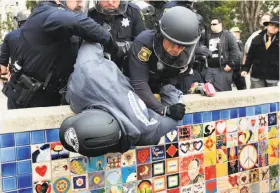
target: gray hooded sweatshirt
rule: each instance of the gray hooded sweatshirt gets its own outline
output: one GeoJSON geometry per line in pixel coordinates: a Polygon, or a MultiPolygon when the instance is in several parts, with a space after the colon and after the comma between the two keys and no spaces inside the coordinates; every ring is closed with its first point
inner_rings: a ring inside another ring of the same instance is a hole
{"type": "MultiPolygon", "coordinates": [[[[83,43],[79,51],[74,70],[69,80],[67,90],[66,99],[69,103],[73,112],[80,113],[90,107],[96,107],[105,109],[115,117],[122,129],[122,141],[123,146],[140,145],[157,145],[161,137],[175,128],[178,122],[168,117],[162,116],[147,108],[143,101],[135,93],[127,78],[122,73],[118,68],[116,64],[104,58],[103,49],[100,44],[84,42],[83,43]]],[[[123,147],[125,150],[131,147],[123,147]]]]}

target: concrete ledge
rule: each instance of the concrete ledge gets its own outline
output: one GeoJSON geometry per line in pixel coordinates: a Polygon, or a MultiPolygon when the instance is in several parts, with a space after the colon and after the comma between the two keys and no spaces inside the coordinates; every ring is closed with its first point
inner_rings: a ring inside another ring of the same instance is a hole
{"type": "MultiPolygon", "coordinates": [[[[188,95],[184,96],[183,100],[186,105],[186,113],[190,113],[206,111],[211,111],[216,110],[250,106],[268,103],[280,102],[280,87],[272,87],[268,88],[264,88],[258,89],[217,93],[215,97],[206,97],[199,95],[188,95]]],[[[60,106],[56,107],[34,108],[27,109],[0,111],[0,133],[5,133],[20,132],[36,130],[58,128],[64,119],[74,114],[73,113],[68,106],[60,106]]]]}

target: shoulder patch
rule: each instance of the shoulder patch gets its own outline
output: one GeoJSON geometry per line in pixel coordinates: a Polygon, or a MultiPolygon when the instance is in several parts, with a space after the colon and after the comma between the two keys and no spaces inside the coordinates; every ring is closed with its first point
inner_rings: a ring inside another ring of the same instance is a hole
{"type": "Polygon", "coordinates": [[[147,62],[149,59],[152,53],[152,51],[145,47],[142,47],[138,54],[138,57],[140,61],[147,62]]]}

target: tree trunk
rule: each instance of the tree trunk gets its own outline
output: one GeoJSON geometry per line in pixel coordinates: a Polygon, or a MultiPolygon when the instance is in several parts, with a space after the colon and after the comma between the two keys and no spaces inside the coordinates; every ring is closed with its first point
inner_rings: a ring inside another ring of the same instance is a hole
{"type": "Polygon", "coordinates": [[[259,26],[258,25],[259,17],[262,5],[263,5],[264,1],[259,1],[253,0],[255,1],[241,1],[240,3],[240,7],[242,15],[242,19],[245,24],[248,28],[249,32],[252,33],[257,30],[259,26]]]}

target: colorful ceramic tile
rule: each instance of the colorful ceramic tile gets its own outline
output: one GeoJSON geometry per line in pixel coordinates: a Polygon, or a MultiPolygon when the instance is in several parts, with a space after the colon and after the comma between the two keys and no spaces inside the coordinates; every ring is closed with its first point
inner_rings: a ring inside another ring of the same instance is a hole
{"type": "Polygon", "coordinates": [[[217,191],[217,184],[216,179],[211,180],[207,181],[206,180],[206,184],[205,189],[206,189],[206,193],[216,193],[217,191]]]}
{"type": "Polygon", "coordinates": [[[45,180],[43,181],[38,181],[33,183],[33,192],[36,193],[48,193],[52,191],[52,187],[51,180],[45,180]]]}
{"type": "Polygon", "coordinates": [[[56,160],[51,162],[52,174],[52,178],[64,176],[66,176],[70,175],[69,162],[69,160],[67,159],[62,159],[60,160],[56,160]]]}
{"type": "Polygon", "coordinates": [[[268,166],[268,154],[261,154],[263,155],[259,155],[259,167],[263,167],[268,166]]]}
{"type": "Polygon", "coordinates": [[[152,173],[153,177],[156,176],[164,175],[165,173],[165,161],[161,161],[159,162],[154,162],[152,165],[152,173]]]}
{"type": "Polygon", "coordinates": [[[218,164],[217,162],[216,167],[216,174],[217,178],[227,176],[228,174],[228,164],[227,162],[225,163],[220,163],[218,164]]]}
{"type": "Polygon", "coordinates": [[[216,178],[216,166],[214,165],[206,167],[205,168],[205,180],[210,180],[216,178]]]}
{"type": "Polygon", "coordinates": [[[151,180],[144,180],[140,181],[137,187],[137,192],[140,193],[152,193],[152,184],[151,180]]]}
{"type": "Polygon", "coordinates": [[[204,137],[206,137],[215,136],[216,134],[215,122],[210,122],[208,123],[204,123],[203,125],[203,129],[204,137]]]}
{"type": "Polygon", "coordinates": [[[152,177],[152,164],[146,164],[142,165],[138,165],[137,168],[137,180],[141,180],[148,179],[152,177]]]}
{"type": "Polygon", "coordinates": [[[258,144],[247,144],[249,145],[240,146],[239,153],[239,163],[240,171],[248,170],[252,169],[256,167],[258,167],[258,144]]]}
{"type": "Polygon", "coordinates": [[[268,129],[268,139],[273,139],[278,137],[278,132],[276,124],[275,126],[270,126],[268,129]]]}
{"type": "Polygon", "coordinates": [[[195,139],[190,141],[185,141],[179,142],[179,156],[181,157],[195,154],[199,154],[203,152],[204,148],[203,142],[203,138],[199,139],[195,139]]]}
{"type": "Polygon", "coordinates": [[[106,170],[105,173],[105,185],[108,186],[114,186],[120,184],[121,184],[122,179],[121,174],[121,169],[113,169],[111,170],[106,170]]]}
{"type": "Polygon", "coordinates": [[[72,191],[71,183],[70,180],[70,176],[63,176],[65,177],[56,178],[52,180],[52,184],[53,190],[54,193],[71,193],[72,191]]]}
{"type": "Polygon", "coordinates": [[[205,193],[205,182],[201,182],[203,183],[194,184],[192,187],[192,191],[196,193],[205,193]]]}
{"type": "Polygon", "coordinates": [[[277,178],[273,178],[269,180],[270,187],[270,191],[274,191],[279,190],[279,177],[277,178]]]}
{"type": "Polygon", "coordinates": [[[249,184],[249,171],[244,171],[246,172],[242,172],[238,173],[239,177],[238,178],[239,185],[242,185],[249,184]]]}
{"type": "Polygon", "coordinates": [[[178,173],[179,171],[179,160],[178,158],[175,158],[171,159],[167,159],[166,162],[166,174],[178,173]]]}
{"type": "Polygon", "coordinates": [[[103,155],[101,156],[93,157],[89,157],[88,160],[88,173],[94,172],[96,171],[100,171],[105,169],[105,159],[103,155]]]}
{"type": "Polygon", "coordinates": [[[105,156],[105,168],[108,169],[120,168],[121,166],[121,154],[119,153],[109,153],[103,156],[105,156]]]}
{"type": "Polygon", "coordinates": [[[151,162],[151,154],[150,149],[148,146],[147,148],[137,149],[136,152],[137,164],[142,164],[151,162]]]}
{"type": "Polygon", "coordinates": [[[234,174],[238,172],[238,160],[232,160],[228,162],[228,175],[234,174]]]}
{"type": "Polygon", "coordinates": [[[273,166],[269,166],[269,170],[270,178],[280,177],[279,176],[279,165],[271,165],[273,166]]]}
{"type": "Polygon", "coordinates": [[[153,188],[153,192],[159,192],[165,190],[166,190],[166,177],[164,176],[159,176],[161,177],[157,177],[153,178],[153,185],[152,183],[153,188]]]}
{"type": "Polygon", "coordinates": [[[188,185],[190,186],[181,186],[180,189],[180,193],[192,193],[192,185],[188,185]]]}
{"type": "Polygon", "coordinates": [[[79,175],[84,174],[88,171],[87,170],[88,161],[86,157],[79,157],[77,158],[71,158],[70,161],[70,169],[71,175],[79,175]]]}
{"type": "Polygon", "coordinates": [[[272,165],[279,164],[279,144],[278,146],[279,142],[279,139],[272,139],[268,140],[268,155],[269,165],[272,165]]]}
{"type": "Polygon", "coordinates": [[[212,152],[206,152],[204,155],[204,163],[205,167],[207,166],[211,166],[216,164],[216,151],[212,152]]]}
{"type": "Polygon", "coordinates": [[[226,135],[227,141],[227,147],[233,147],[238,145],[238,132],[233,132],[235,133],[230,133],[226,135]]]}
{"type": "Polygon", "coordinates": [[[178,130],[177,129],[173,129],[173,130],[166,134],[165,137],[165,141],[166,143],[170,143],[178,141],[178,130]]]}
{"type": "Polygon", "coordinates": [[[239,127],[239,119],[229,119],[231,120],[226,120],[226,123],[227,133],[236,133],[238,131],[239,127]]]}
{"type": "Polygon", "coordinates": [[[33,181],[40,181],[44,180],[51,179],[51,169],[50,162],[41,162],[43,163],[38,163],[32,164],[32,169],[33,181]]]}
{"type": "Polygon", "coordinates": [[[167,142],[165,142],[165,139],[166,141],[165,136],[162,136],[159,141],[157,145],[163,145],[167,142]]]}
{"type": "Polygon", "coordinates": [[[196,125],[192,125],[191,128],[191,138],[194,139],[200,138],[203,137],[203,126],[202,124],[198,124],[196,125]]]}
{"type": "Polygon", "coordinates": [[[243,131],[239,131],[238,134],[238,145],[243,145],[251,143],[256,141],[255,138],[255,133],[254,135],[253,131],[249,130],[241,130],[243,131]]]}
{"type": "Polygon", "coordinates": [[[89,189],[97,189],[101,188],[105,186],[105,172],[103,171],[97,171],[99,172],[88,173],[89,185],[89,189]]]}
{"type": "Polygon", "coordinates": [[[137,181],[137,177],[136,166],[129,166],[131,167],[127,167],[121,168],[122,174],[122,182],[123,184],[132,182],[137,181]]]}
{"type": "Polygon", "coordinates": [[[237,147],[231,147],[227,149],[227,157],[229,161],[238,159],[238,151],[237,147]]]}
{"type": "Polygon", "coordinates": [[[126,152],[121,155],[122,167],[130,166],[135,165],[136,165],[136,150],[134,149],[132,149],[126,152]]]}
{"type": "Polygon", "coordinates": [[[161,146],[152,146],[151,149],[152,161],[157,161],[165,159],[165,146],[163,145],[159,145],[161,146]]]}
{"type": "Polygon", "coordinates": [[[180,183],[180,180],[178,172],[177,174],[168,175],[167,178],[167,188],[170,189],[179,187],[180,183]]]}
{"type": "Polygon", "coordinates": [[[268,149],[268,140],[264,140],[259,142],[259,147],[258,151],[259,155],[262,155],[268,153],[267,151],[268,149]]]}
{"type": "Polygon", "coordinates": [[[57,143],[52,143],[50,144],[51,154],[51,159],[53,160],[60,159],[69,158],[69,151],[68,151],[64,148],[60,142],[55,142],[57,143]]]}
{"type": "Polygon", "coordinates": [[[260,188],[259,183],[253,183],[255,184],[251,184],[250,187],[250,192],[255,193],[253,192],[260,193],[260,188]]]}
{"type": "Polygon", "coordinates": [[[218,135],[220,136],[216,136],[216,147],[217,149],[226,148],[227,146],[227,142],[226,144],[227,140],[226,142],[227,138],[226,140],[226,135],[218,135]]]}
{"type": "Polygon", "coordinates": [[[210,137],[205,137],[204,140],[204,152],[212,152],[216,151],[216,136],[212,136],[210,137]]]}
{"type": "Polygon", "coordinates": [[[268,138],[268,127],[266,126],[262,126],[264,127],[259,127],[258,132],[258,141],[265,140],[269,139],[268,138]]]}
{"type": "Polygon", "coordinates": [[[173,143],[171,144],[166,144],[166,148],[165,146],[166,152],[166,158],[171,158],[178,157],[179,153],[178,148],[178,143],[173,143]]]}
{"type": "Polygon", "coordinates": [[[137,184],[138,183],[135,182],[131,183],[123,184],[123,193],[136,193],[137,191],[137,184]]]}
{"type": "Polygon", "coordinates": [[[184,125],[186,126],[182,126],[178,127],[178,133],[179,141],[181,141],[190,140],[191,136],[191,126],[189,125],[184,125]]]}
{"type": "Polygon", "coordinates": [[[36,145],[32,145],[31,147],[31,151],[32,163],[35,163],[46,162],[51,160],[50,145],[48,144],[40,144],[36,145]]]}
{"type": "Polygon", "coordinates": [[[72,178],[72,192],[79,192],[88,188],[88,182],[87,175],[81,175],[79,176],[74,176],[70,177],[72,178]]]}
{"type": "Polygon", "coordinates": [[[272,114],[268,114],[268,126],[276,125],[277,124],[277,120],[276,113],[270,113],[272,114]]]}
{"type": "Polygon", "coordinates": [[[216,152],[217,163],[224,163],[228,161],[227,156],[227,149],[217,149],[216,152]]]}
{"type": "Polygon", "coordinates": [[[254,132],[258,130],[259,126],[258,120],[258,116],[251,116],[253,117],[248,117],[248,124],[247,128],[244,128],[250,130],[254,132]]]}
{"type": "Polygon", "coordinates": [[[106,193],[113,193],[111,192],[118,193],[122,193],[123,188],[122,185],[119,185],[115,186],[107,186],[106,189],[106,193]]]}
{"type": "Polygon", "coordinates": [[[269,178],[269,167],[268,166],[266,167],[260,167],[259,170],[259,177],[260,181],[264,180],[268,180],[269,178]]]}
{"type": "Polygon", "coordinates": [[[183,157],[181,160],[181,170],[179,171],[186,171],[187,175],[187,177],[184,176],[184,179],[181,178],[181,181],[184,180],[188,183],[184,185],[186,185],[198,183],[204,181],[204,171],[203,158],[203,154],[197,154],[199,155],[195,155],[188,157],[183,157]]]}
{"type": "Polygon", "coordinates": [[[258,169],[254,169],[249,171],[249,183],[256,183],[260,181],[259,174],[259,169],[257,168],[258,169]]]}
{"type": "Polygon", "coordinates": [[[239,189],[240,193],[251,193],[250,189],[250,185],[243,185],[239,187],[239,189]]]}
{"type": "Polygon", "coordinates": [[[105,193],[106,191],[106,189],[104,188],[100,188],[102,189],[91,190],[90,193],[105,193]]]}
{"type": "Polygon", "coordinates": [[[81,157],[82,155],[78,153],[74,152],[69,152],[69,156],[70,158],[77,157],[81,157]]]}
{"type": "Polygon", "coordinates": [[[180,193],[180,188],[173,188],[175,189],[171,189],[167,190],[167,193],[180,193]]]}
{"type": "Polygon", "coordinates": [[[226,121],[220,120],[221,121],[216,121],[216,126],[215,124],[216,130],[216,135],[219,135],[226,134],[227,130],[226,125],[226,121]]]}
{"type": "Polygon", "coordinates": [[[260,189],[260,193],[268,193],[269,191],[269,187],[270,189],[269,184],[269,180],[263,180],[265,181],[260,181],[259,183],[260,189]]]}
{"type": "Polygon", "coordinates": [[[239,121],[238,126],[239,126],[238,130],[241,131],[249,129],[248,128],[249,123],[249,119],[248,118],[250,117],[243,117],[239,119],[239,121]]]}

